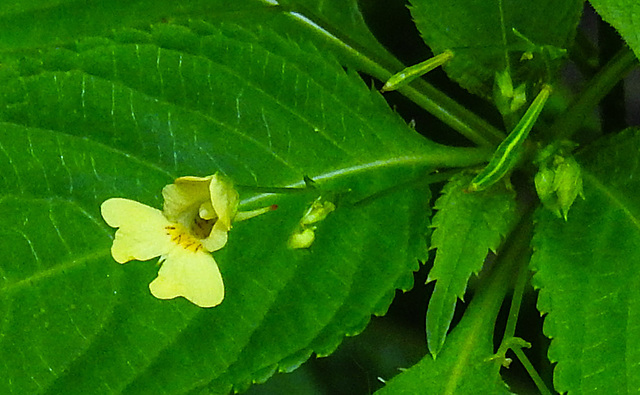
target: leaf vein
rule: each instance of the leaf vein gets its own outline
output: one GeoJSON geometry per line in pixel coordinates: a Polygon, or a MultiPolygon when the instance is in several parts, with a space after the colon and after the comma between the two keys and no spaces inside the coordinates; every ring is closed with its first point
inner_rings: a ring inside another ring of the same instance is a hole
{"type": "Polygon", "coordinates": [[[613,205],[619,208],[631,222],[636,229],[636,230],[640,232],[640,219],[628,208],[632,206],[625,198],[622,194],[616,193],[613,188],[609,187],[605,185],[596,177],[592,174],[585,171],[584,174],[585,178],[611,201],[613,205]]]}

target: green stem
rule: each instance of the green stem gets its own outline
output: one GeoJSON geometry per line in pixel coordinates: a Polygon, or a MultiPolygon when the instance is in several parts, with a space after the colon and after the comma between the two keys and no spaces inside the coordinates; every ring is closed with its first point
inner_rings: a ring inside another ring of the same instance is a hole
{"type": "Polygon", "coordinates": [[[514,274],[526,270],[528,259],[533,226],[531,213],[533,213],[531,207],[521,218],[518,224],[511,233],[511,237],[508,239],[498,255],[498,259],[496,263],[496,273],[493,277],[493,279],[486,287],[494,287],[500,296],[500,303],[508,291],[512,287],[514,274]]]}
{"type": "Polygon", "coordinates": [[[503,342],[507,339],[513,338],[515,335],[515,331],[519,313],[524,292],[529,274],[529,270],[527,265],[523,265],[518,276],[514,290],[505,331],[503,338],[503,342]]]}
{"type": "MultiPolygon", "coordinates": [[[[481,118],[423,80],[419,80],[414,83],[415,88],[410,85],[397,90],[440,120],[473,142],[481,146],[495,146],[502,140],[504,134],[481,118]]],[[[386,67],[372,59],[372,56],[365,55],[365,49],[360,49],[355,45],[349,45],[347,39],[339,37],[337,33],[326,30],[314,21],[315,17],[306,10],[301,10],[301,13],[289,12],[287,13],[315,33],[317,37],[330,47],[344,60],[358,69],[382,81],[387,81],[394,73],[390,69],[400,70],[405,67],[390,55],[385,57],[386,67]]]]}
{"type": "Polygon", "coordinates": [[[514,273],[519,272],[519,266],[523,263],[522,256],[527,254],[531,233],[531,216],[530,211],[523,216],[500,252],[495,266],[489,276],[482,281],[463,318],[463,332],[457,332],[457,327],[450,336],[462,336],[464,340],[454,361],[443,393],[449,393],[454,394],[460,383],[460,379],[464,377],[463,370],[467,368],[469,361],[480,345],[493,335],[496,317],[506,294],[513,284],[514,273]]]}
{"type": "MultiPolygon", "coordinates": [[[[276,185],[253,186],[245,185],[236,185],[245,192],[251,192],[256,194],[240,201],[240,208],[244,210],[246,206],[256,205],[261,206],[272,204],[269,200],[275,194],[305,193],[311,190],[306,186],[309,179],[325,187],[340,180],[344,180],[364,175],[370,172],[380,172],[386,169],[395,168],[405,168],[409,171],[417,169],[424,169],[425,173],[417,179],[429,183],[437,182],[439,178],[432,179],[425,174],[435,169],[450,168],[459,168],[473,166],[485,162],[491,155],[491,150],[487,148],[470,148],[445,146],[425,140],[425,146],[421,148],[421,153],[417,155],[383,158],[375,161],[362,163],[352,166],[337,168],[330,168],[321,173],[304,175],[307,179],[303,178],[284,186],[276,185]]],[[[397,180],[397,183],[390,187],[358,197],[356,201],[372,198],[391,189],[415,183],[417,180],[397,180]]]]}
{"type": "MultiPolygon", "coordinates": [[[[512,323],[507,325],[504,340],[509,332],[511,339],[515,333],[515,327],[526,280],[526,276],[530,253],[530,243],[533,231],[533,224],[532,220],[533,206],[526,209],[527,210],[516,227],[511,233],[511,237],[507,241],[502,251],[498,253],[499,262],[505,261],[509,262],[509,265],[503,265],[511,267],[511,277],[513,277],[514,272],[518,274],[514,296],[510,310],[509,319],[512,323]]],[[[507,290],[514,284],[510,281],[504,284],[507,290]]]]}
{"type": "MultiPolygon", "coordinates": [[[[552,395],[543,380],[522,350],[522,345],[524,341],[517,342],[515,338],[515,331],[524,291],[527,283],[529,272],[528,265],[522,265],[517,278],[511,303],[507,322],[502,342],[497,355],[504,353],[510,348],[525,368],[537,387],[541,394],[548,395],[552,395]]],[[[527,221],[526,225],[527,229],[523,232],[530,235],[532,230],[532,223],[527,221]]],[[[527,263],[531,252],[528,252],[518,258],[527,263]]],[[[528,235],[526,239],[519,239],[528,245],[528,235]]],[[[522,245],[521,248],[529,249],[526,246],[522,245]]]]}
{"type": "MultiPolygon", "coordinates": [[[[413,82],[413,86],[406,86],[397,90],[399,92],[448,125],[473,142],[481,146],[489,146],[493,147],[499,144],[505,136],[505,134],[462,106],[445,94],[423,80],[417,80],[413,82]]],[[[384,81],[386,77],[381,76],[380,73],[374,76],[384,81]]],[[[385,74],[390,74],[385,69],[385,74]]]]}
{"type": "Polygon", "coordinates": [[[637,59],[633,52],[626,47],[624,47],[604,67],[589,83],[582,94],[550,128],[550,135],[555,137],[557,141],[570,139],[571,137],[582,125],[587,116],[592,110],[602,99],[631,69],[637,65],[637,59]]]}
{"type": "MultiPolygon", "coordinates": [[[[493,352],[493,337],[496,318],[506,294],[511,288],[516,274],[524,262],[520,257],[527,254],[532,231],[531,218],[532,206],[523,215],[500,252],[494,266],[481,275],[480,283],[476,287],[477,291],[473,297],[462,319],[452,331],[438,356],[427,355],[417,364],[400,377],[392,381],[381,392],[385,394],[398,393],[429,393],[446,394],[473,393],[468,380],[480,374],[488,387],[496,383],[499,367],[492,356],[493,352]]],[[[477,393],[483,393],[478,389],[477,393]]]]}
{"type": "Polygon", "coordinates": [[[514,348],[513,351],[516,355],[516,356],[525,368],[528,373],[534,382],[536,386],[542,395],[552,395],[541,377],[535,369],[521,348],[514,348]]]}

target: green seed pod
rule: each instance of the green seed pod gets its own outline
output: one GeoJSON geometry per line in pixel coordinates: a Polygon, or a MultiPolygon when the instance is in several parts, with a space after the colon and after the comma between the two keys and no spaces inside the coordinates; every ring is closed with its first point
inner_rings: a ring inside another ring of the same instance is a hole
{"type": "Polygon", "coordinates": [[[502,142],[495,151],[487,166],[472,180],[467,190],[468,192],[480,191],[486,189],[501,179],[517,164],[521,149],[524,142],[541,112],[552,90],[551,85],[544,85],[539,93],[518,123],[507,137],[502,142]]]}
{"type": "Polygon", "coordinates": [[[563,218],[567,221],[567,215],[570,208],[578,196],[582,196],[583,186],[580,167],[573,157],[567,157],[555,168],[554,185],[556,192],[558,202],[563,218]]]}
{"type": "Polygon", "coordinates": [[[557,217],[561,217],[561,213],[556,192],[554,188],[554,182],[555,174],[554,170],[546,166],[542,166],[539,170],[534,179],[536,190],[539,198],[544,207],[554,213],[557,217]]]}
{"type": "Polygon", "coordinates": [[[406,68],[390,77],[381,90],[381,92],[394,91],[408,84],[412,81],[447,62],[454,57],[453,51],[447,50],[446,51],[415,65],[406,68]]]}
{"type": "Polygon", "coordinates": [[[540,168],[536,175],[534,180],[536,189],[538,196],[542,202],[546,201],[553,196],[555,191],[554,186],[554,176],[555,174],[553,170],[545,166],[540,168]]]}

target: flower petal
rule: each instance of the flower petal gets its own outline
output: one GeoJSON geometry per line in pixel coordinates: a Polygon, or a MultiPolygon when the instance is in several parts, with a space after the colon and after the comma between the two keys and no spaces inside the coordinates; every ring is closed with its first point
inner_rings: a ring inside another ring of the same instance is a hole
{"type": "Polygon", "coordinates": [[[171,224],[164,216],[161,211],[132,200],[120,198],[111,198],[102,203],[101,208],[102,216],[109,226],[119,228],[116,232],[111,251],[113,258],[119,263],[125,263],[131,260],[147,260],[167,253],[172,247],[171,239],[166,230],[171,224]]]}
{"type": "Polygon", "coordinates": [[[228,239],[228,235],[229,227],[221,221],[217,221],[214,225],[208,237],[200,241],[206,250],[211,252],[219,250],[223,248],[226,244],[228,239]]]}
{"type": "Polygon", "coordinates": [[[157,277],[149,285],[150,291],[158,299],[171,299],[182,296],[200,307],[212,307],[221,303],[224,297],[224,284],[218,267],[213,257],[202,249],[195,252],[177,247],[171,250],[164,260],[157,277]]]}
{"type": "Polygon", "coordinates": [[[236,213],[239,201],[239,196],[237,191],[233,188],[233,184],[223,176],[217,173],[212,176],[209,186],[210,199],[214,210],[218,217],[216,224],[223,223],[219,226],[225,226],[227,231],[231,229],[231,222],[236,213]]]}
{"type": "Polygon", "coordinates": [[[217,219],[218,217],[216,213],[210,200],[210,199],[205,202],[203,202],[199,209],[199,213],[198,213],[201,218],[207,220],[217,219]]]}
{"type": "Polygon", "coordinates": [[[173,184],[166,185],[162,192],[164,199],[163,213],[171,221],[178,222],[189,229],[203,202],[210,201],[209,185],[213,176],[203,177],[186,176],[176,179],[173,184]]]}

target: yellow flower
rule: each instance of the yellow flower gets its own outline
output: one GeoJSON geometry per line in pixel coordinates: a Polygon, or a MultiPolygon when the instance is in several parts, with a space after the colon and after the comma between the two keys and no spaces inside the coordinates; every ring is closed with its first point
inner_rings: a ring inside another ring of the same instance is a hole
{"type": "Polygon", "coordinates": [[[227,241],[227,233],[231,228],[231,222],[236,214],[239,200],[238,194],[229,181],[217,174],[206,177],[196,177],[190,176],[177,178],[173,184],[165,186],[162,192],[164,199],[164,214],[170,221],[182,224],[186,228],[194,235],[200,239],[205,248],[209,251],[216,251],[224,247],[227,241]]]}
{"type": "Polygon", "coordinates": [[[119,264],[135,260],[147,260],[160,256],[161,267],[157,277],[149,285],[151,293],[159,299],[170,299],[181,296],[201,307],[212,307],[221,303],[224,297],[224,284],[218,267],[210,252],[223,248],[226,243],[232,220],[246,219],[274,209],[275,205],[248,212],[237,213],[238,194],[229,181],[216,174],[208,177],[181,177],[163,189],[164,203],[164,212],[135,201],[119,198],[107,199],[101,206],[102,216],[109,225],[117,229],[111,251],[113,257],[119,264]]]}

